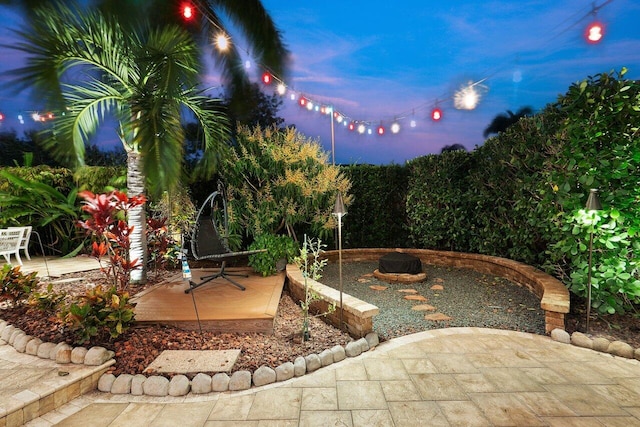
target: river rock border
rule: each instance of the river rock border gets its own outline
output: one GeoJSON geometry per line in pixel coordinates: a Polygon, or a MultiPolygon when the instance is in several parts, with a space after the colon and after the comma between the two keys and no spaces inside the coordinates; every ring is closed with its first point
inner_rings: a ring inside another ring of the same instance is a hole
{"type": "Polygon", "coordinates": [[[114,352],[99,346],[92,347],[88,349],[85,347],[72,347],[65,343],[57,343],[45,342],[40,339],[27,334],[25,332],[1,319],[0,320],[0,340],[12,346],[18,352],[36,356],[42,359],[49,359],[54,361],[59,364],[82,364],[90,366],[99,366],[114,358],[114,352]]]}
{"type": "Polygon", "coordinates": [[[622,341],[611,341],[605,338],[600,337],[591,339],[587,334],[579,332],[573,332],[571,335],[563,329],[554,329],[551,333],[551,338],[555,341],[601,352],[629,359],[633,359],[640,360],[640,348],[635,349],[629,344],[622,341]]]}
{"type": "MultiPolygon", "coordinates": [[[[117,376],[111,373],[105,373],[98,379],[98,391],[114,394],[144,395],[157,397],[170,396],[185,396],[190,392],[194,394],[205,394],[213,392],[240,391],[302,376],[350,357],[355,357],[379,345],[378,335],[373,332],[364,337],[350,342],[345,346],[337,345],[318,354],[313,353],[304,357],[300,356],[293,361],[284,363],[274,369],[264,365],[252,372],[246,370],[234,372],[230,375],[226,373],[218,373],[212,376],[198,372],[191,381],[186,375],[175,375],[170,380],[163,376],[151,376],[124,374],[117,376]]],[[[61,364],[73,363],[98,366],[114,358],[114,352],[98,346],[88,349],[84,347],[72,347],[65,343],[49,343],[28,335],[23,331],[0,319],[0,340],[14,347],[16,351],[51,360],[61,364]]]]}

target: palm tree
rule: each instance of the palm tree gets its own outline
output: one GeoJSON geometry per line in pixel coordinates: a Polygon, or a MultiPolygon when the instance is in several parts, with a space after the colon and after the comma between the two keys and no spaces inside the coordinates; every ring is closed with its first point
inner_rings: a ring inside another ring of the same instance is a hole
{"type": "MultiPolygon", "coordinates": [[[[186,1],[190,5],[195,6],[195,22],[185,22],[181,14],[181,7],[185,4],[185,0],[148,0],[142,1],[120,0],[93,0],[88,3],[98,6],[106,16],[118,17],[120,27],[130,27],[134,33],[139,26],[138,22],[144,20],[158,27],[178,23],[188,28],[196,39],[205,43],[218,33],[231,34],[223,22],[230,22],[240,31],[251,49],[251,53],[257,63],[266,69],[281,77],[285,78],[288,53],[280,33],[260,0],[196,0],[186,1]]],[[[231,43],[226,51],[213,50],[216,61],[222,68],[223,80],[225,84],[229,108],[238,116],[246,113],[242,101],[247,93],[251,92],[251,85],[239,50],[240,46],[231,43]]],[[[26,20],[38,27],[39,15],[35,12],[41,5],[49,5],[52,0],[0,0],[0,4],[16,5],[24,9],[26,20]]],[[[153,154],[158,162],[146,162],[146,168],[150,169],[165,162],[172,163],[173,159],[160,158],[169,150],[156,150],[153,154]]],[[[206,170],[216,158],[206,157],[201,170],[206,170]]],[[[77,146],[76,152],[81,159],[83,149],[77,146]]],[[[51,82],[56,80],[53,75],[49,78],[51,82]]],[[[123,132],[129,128],[122,126],[123,132]]],[[[151,182],[152,173],[147,178],[151,182]]],[[[144,271],[140,276],[145,277],[144,271]]],[[[137,228],[142,231],[142,227],[137,228]]]]}
{"type": "Polygon", "coordinates": [[[511,111],[507,109],[507,114],[502,113],[497,115],[483,132],[483,136],[486,137],[492,134],[497,134],[505,131],[508,127],[512,125],[521,119],[521,118],[529,116],[533,114],[533,109],[527,106],[519,109],[515,114],[511,111]]]}
{"type": "MultiPolygon", "coordinates": [[[[127,181],[129,196],[145,193],[145,184],[155,193],[174,187],[180,179],[184,137],[181,120],[185,112],[190,111],[202,126],[204,136],[203,167],[211,171],[227,147],[228,121],[218,108],[219,102],[204,95],[198,87],[200,71],[198,48],[189,33],[175,25],[153,28],[144,22],[135,27],[124,27],[117,19],[101,12],[75,9],[58,4],[45,6],[34,11],[34,19],[18,33],[22,40],[15,48],[28,54],[27,65],[14,71],[19,85],[33,87],[36,94],[51,102],[61,102],[65,112],[55,119],[46,144],[59,158],[76,167],[83,165],[85,144],[95,133],[108,114],[118,122],[118,135],[127,153],[128,176],[127,181]]],[[[131,237],[131,259],[146,260],[145,212],[142,206],[130,212],[129,223],[135,228],[131,237]]],[[[132,272],[132,281],[146,281],[146,263],[142,262],[143,268],[132,272]]]]}

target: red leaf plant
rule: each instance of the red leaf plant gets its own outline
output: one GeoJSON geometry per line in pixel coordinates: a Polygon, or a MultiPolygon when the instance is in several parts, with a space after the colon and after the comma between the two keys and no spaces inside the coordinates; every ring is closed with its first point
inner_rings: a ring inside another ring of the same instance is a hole
{"type": "Polygon", "coordinates": [[[130,198],[124,193],[119,191],[114,191],[104,194],[95,194],[89,191],[83,191],[78,194],[83,200],[82,211],[89,214],[89,218],[78,222],[78,225],[86,230],[93,240],[91,256],[95,257],[100,264],[101,270],[114,285],[121,290],[127,290],[130,280],[130,273],[133,269],[141,267],[138,259],[129,260],[130,238],[133,228],[126,223],[128,211],[145,203],[146,199],[144,195],[135,196],[130,198]],[[102,258],[109,254],[109,261],[107,265],[103,265],[102,258]]]}

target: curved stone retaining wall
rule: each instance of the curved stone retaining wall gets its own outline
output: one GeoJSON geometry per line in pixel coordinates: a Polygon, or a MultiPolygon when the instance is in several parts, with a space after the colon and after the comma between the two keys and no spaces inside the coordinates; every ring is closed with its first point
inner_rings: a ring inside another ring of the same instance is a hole
{"type": "MultiPolygon", "coordinates": [[[[553,329],[565,329],[565,314],[569,312],[570,304],[569,292],[562,282],[543,272],[533,267],[523,263],[507,259],[485,255],[446,251],[440,251],[421,249],[408,249],[404,248],[392,249],[377,249],[346,249],[342,251],[343,262],[350,261],[376,261],[382,256],[392,251],[407,253],[421,259],[422,263],[427,265],[450,266],[465,268],[469,268],[478,272],[506,278],[516,284],[527,288],[539,298],[541,307],[545,312],[545,330],[548,335],[553,329]]],[[[323,256],[331,262],[338,262],[338,251],[326,251],[323,256]]]]}

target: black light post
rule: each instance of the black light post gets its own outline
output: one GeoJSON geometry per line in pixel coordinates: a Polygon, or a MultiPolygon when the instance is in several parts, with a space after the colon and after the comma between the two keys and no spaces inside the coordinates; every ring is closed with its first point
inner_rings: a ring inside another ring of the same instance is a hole
{"type": "MultiPolygon", "coordinates": [[[[589,256],[588,254],[588,282],[587,280],[588,292],[587,314],[586,323],[586,333],[590,332],[589,331],[590,313],[592,296],[591,295],[592,291],[591,287],[592,265],[592,255],[593,243],[594,225],[592,222],[590,229],[589,256]]],[[[587,200],[585,209],[588,212],[603,210],[598,196],[598,189],[591,189],[587,200]]]]}
{"type": "Polygon", "coordinates": [[[342,194],[338,191],[336,198],[334,209],[332,214],[336,216],[338,220],[338,242],[339,264],[339,281],[340,303],[340,329],[343,330],[343,291],[342,268],[342,217],[347,214],[343,201],[342,194]]]}

